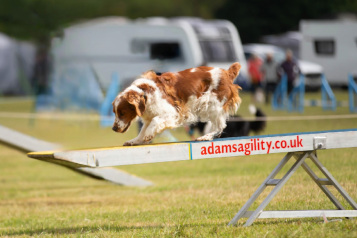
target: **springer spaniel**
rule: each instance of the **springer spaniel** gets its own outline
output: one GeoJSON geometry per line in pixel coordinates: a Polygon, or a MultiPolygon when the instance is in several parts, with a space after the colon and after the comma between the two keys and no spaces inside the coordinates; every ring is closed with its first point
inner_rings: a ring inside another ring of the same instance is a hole
{"type": "Polygon", "coordinates": [[[230,66],[228,70],[217,68],[203,66],[174,73],[169,72],[158,75],[152,71],[148,71],[117,96],[113,103],[113,111],[116,115],[112,130],[116,132],[125,133],[133,120],[138,116],[142,118],[143,126],[137,137],[124,143],[125,146],[145,144],[149,142],[159,133],[167,129],[175,128],[187,124],[191,124],[199,121],[204,122],[210,121],[213,124],[209,133],[198,138],[197,140],[211,140],[215,137],[219,137],[226,125],[226,121],[230,113],[233,114],[237,111],[241,101],[238,93],[240,86],[233,84],[234,79],[238,76],[241,65],[237,62],[230,66]]]}

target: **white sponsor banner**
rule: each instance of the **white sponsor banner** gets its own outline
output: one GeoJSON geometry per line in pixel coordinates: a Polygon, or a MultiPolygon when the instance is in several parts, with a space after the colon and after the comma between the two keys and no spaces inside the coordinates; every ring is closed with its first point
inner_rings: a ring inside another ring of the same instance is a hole
{"type": "Polygon", "coordinates": [[[244,139],[231,139],[221,140],[199,143],[191,143],[191,158],[195,159],[212,158],[251,155],[277,153],[303,151],[318,149],[329,149],[340,148],[357,147],[357,130],[352,130],[350,131],[314,133],[305,133],[286,135],[277,135],[252,137],[244,139]],[[322,148],[317,147],[319,143],[322,143],[322,148]]]}
{"type": "Polygon", "coordinates": [[[235,140],[219,140],[201,143],[192,143],[192,159],[214,158],[221,157],[241,156],[248,155],[266,154],[273,153],[278,153],[296,151],[302,151],[313,150],[313,137],[309,135],[294,135],[292,136],[261,137],[235,140]]]}

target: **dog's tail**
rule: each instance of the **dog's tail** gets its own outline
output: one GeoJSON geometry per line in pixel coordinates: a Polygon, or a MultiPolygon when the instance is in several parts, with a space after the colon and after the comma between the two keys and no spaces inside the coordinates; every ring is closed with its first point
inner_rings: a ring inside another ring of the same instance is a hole
{"type": "Polygon", "coordinates": [[[236,62],[232,64],[228,70],[229,77],[232,82],[233,82],[235,78],[239,75],[239,70],[240,72],[241,67],[240,63],[236,62]]]}

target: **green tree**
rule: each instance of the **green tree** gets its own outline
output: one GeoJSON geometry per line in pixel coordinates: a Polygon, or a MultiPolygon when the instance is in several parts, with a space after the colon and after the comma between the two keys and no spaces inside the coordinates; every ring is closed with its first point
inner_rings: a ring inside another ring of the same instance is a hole
{"type": "Polygon", "coordinates": [[[0,31],[10,35],[14,37],[26,39],[42,39],[60,28],[81,20],[105,16],[122,16],[130,18],[157,16],[171,17],[180,16],[194,16],[206,18],[211,18],[215,16],[213,14],[226,0],[177,0],[173,1],[161,0],[77,0],[18,0],[0,0],[0,31]]]}
{"type": "Polygon", "coordinates": [[[228,0],[223,6],[216,11],[215,16],[218,18],[224,18],[233,22],[237,27],[240,33],[243,42],[258,42],[263,35],[281,33],[290,30],[298,30],[300,19],[311,19],[330,18],[341,12],[346,12],[357,13],[357,0],[316,0],[312,1],[308,0],[291,0],[287,1],[267,0],[252,0],[248,1],[238,0],[228,0]]]}

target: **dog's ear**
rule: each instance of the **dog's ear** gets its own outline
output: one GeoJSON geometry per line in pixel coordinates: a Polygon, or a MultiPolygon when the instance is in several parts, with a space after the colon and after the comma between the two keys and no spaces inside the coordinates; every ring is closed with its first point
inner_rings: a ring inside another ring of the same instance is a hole
{"type": "Polygon", "coordinates": [[[146,105],[146,97],[145,95],[141,95],[136,92],[128,92],[126,96],[126,98],[128,102],[129,103],[135,107],[136,112],[138,116],[142,116],[143,112],[144,113],[146,105]]]}
{"type": "Polygon", "coordinates": [[[112,105],[112,109],[114,114],[115,112],[114,105],[115,105],[113,100],[112,105]]]}
{"type": "Polygon", "coordinates": [[[162,85],[173,86],[177,81],[177,80],[176,76],[172,73],[168,72],[170,73],[165,73],[160,76],[160,82],[164,84],[162,85]]]}
{"type": "Polygon", "coordinates": [[[143,78],[150,79],[155,81],[157,78],[157,74],[152,70],[150,70],[145,72],[140,76],[143,78]]]}

